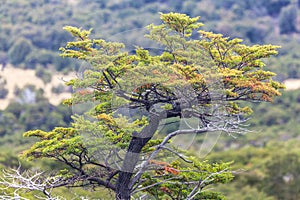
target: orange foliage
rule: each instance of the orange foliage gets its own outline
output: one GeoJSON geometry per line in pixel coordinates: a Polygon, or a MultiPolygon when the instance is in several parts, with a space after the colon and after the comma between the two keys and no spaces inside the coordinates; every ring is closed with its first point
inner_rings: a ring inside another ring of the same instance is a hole
{"type": "Polygon", "coordinates": [[[93,92],[89,90],[81,90],[76,93],[80,95],[85,95],[90,94],[93,92]]]}
{"type": "Polygon", "coordinates": [[[139,92],[137,93],[144,91],[142,90],[150,89],[152,85],[153,84],[146,83],[148,84],[145,84],[136,88],[135,90],[134,88],[134,92],[139,92]]]}
{"type": "Polygon", "coordinates": [[[178,175],[179,174],[179,170],[176,169],[171,167],[165,166],[164,169],[165,171],[171,173],[175,175],[178,175]]]}
{"type": "Polygon", "coordinates": [[[171,190],[168,188],[164,186],[159,189],[167,193],[171,193],[171,190]]]}
{"type": "Polygon", "coordinates": [[[171,165],[165,162],[160,161],[150,160],[149,163],[152,164],[158,165],[163,167],[164,171],[168,173],[175,174],[173,175],[177,175],[179,174],[179,170],[172,167],[171,166],[171,165]]]}

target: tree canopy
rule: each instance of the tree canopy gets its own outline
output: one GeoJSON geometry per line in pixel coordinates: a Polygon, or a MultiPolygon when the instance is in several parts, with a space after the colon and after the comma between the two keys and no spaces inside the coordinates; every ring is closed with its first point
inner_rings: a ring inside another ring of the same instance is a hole
{"type": "Polygon", "coordinates": [[[74,115],[73,127],[65,128],[58,127],[49,132],[38,130],[28,131],[23,135],[40,139],[22,155],[30,159],[49,158],[62,162],[66,168],[56,171],[50,182],[43,182],[40,191],[50,198],[50,189],[63,186],[74,187],[88,187],[92,189],[104,187],[115,193],[116,199],[129,199],[133,196],[138,197],[145,196],[157,199],[179,199],[224,198],[221,194],[205,189],[212,184],[229,182],[233,177],[230,163],[211,163],[198,159],[172,142],[173,138],[221,131],[230,135],[241,134],[248,131],[246,127],[247,117],[253,112],[244,102],[272,101],[274,97],[281,95],[278,90],[285,87],[272,79],[276,74],[265,70],[264,59],[277,54],[278,45],[258,45],[248,46],[242,43],[242,39],[225,37],[221,34],[199,30],[203,24],[199,22],[199,17],[192,18],[184,14],[174,13],[161,14],[162,25],[148,25],[149,33],[145,36],[162,46],[159,52],[137,46],[134,51],[126,52],[125,44],[90,38],[91,31],[69,26],[63,28],[74,37],[74,41],[68,42],[65,47],[60,48],[61,56],[77,59],[90,64],[82,76],[67,82],[76,91],[72,98],[65,101],[66,105],[82,107],[81,115],[74,115]],[[186,124],[177,130],[165,134],[161,134],[161,126],[166,126],[168,119],[175,119],[186,124]]]}

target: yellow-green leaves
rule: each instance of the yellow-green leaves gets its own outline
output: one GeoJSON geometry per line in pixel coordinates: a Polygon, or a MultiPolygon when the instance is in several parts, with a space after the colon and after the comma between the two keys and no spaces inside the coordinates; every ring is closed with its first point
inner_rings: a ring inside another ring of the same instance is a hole
{"type": "Polygon", "coordinates": [[[107,64],[111,62],[121,56],[120,49],[124,48],[124,44],[115,42],[108,42],[102,39],[90,39],[89,35],[90,35],[92,29],[88,30],[83,30],[80,28],[69,26],[63,28],[67,31],[74,37],[75,41],[68,42],[65,47],[61,47],[59,50],[62,52],[61,55],[63,57],[68,57],[91,61],[91,62],[102,61],[101,63],[107,64]],[[112,58],[109,56],[115,56],[112,58]]]}
{"type": "Polygon", "coordinates": [[[35,130],[24,133],[24,137],[36,137],[40,140],[34,144],[29,150],[23,152],[23,156],[29,159],[48,157],[49,158],[53,158],[67,155],[71,153],[77,153],[85,150],[79,136],[77,131],[72,128],[66,128],[58,127],[53,130],[49,132],[45,132],[40,130],[35,130]]]}
{"type": "Polygon", "coordinates": [[[87,30],[83,30],[80,28],[75,27],[71,26],[65,26],[63,29],[71,33],[73,37],[77,38],[79,41],[79,39],[83,41],[83,40],[87,40],[92,30],[93,29],[87,30]]]}
{"type": "MultiPolygon", "coordinates": [[[[203,187],[216,183],[226,183],[232,180],[233,176],[230,170],[232,162],[222,163],[216,163],[212,164],[205,161],[200,161],[192,157],[186,158],[192,163],[186,163],[180,160],[177,160],[170,163],[155,160],[151,160],[151,165],[157,169],[152,175],[150,171],[144,174],[143,177],[145,180],[142,185],[148,193],[159,196],[168,199],[169,196],[176,196],[180,199],[187,199],[187,197],[190,193],[192,188],[193,188],[191,183],[196,182],[203,187]],[[150,185],[154,185],[151,187],[146,187],[150,185]],[[166,194],[170,195],[168,196],[164,194],[166,194]],[[171,180],[170,182],[167,180],[171,180]]],[[[223,195],[211,191],[207,192],[201,190],[195,195],[195,199],[223,199],[223,195]]]]}
{"type": "Polygon", "coordinates": [[[175,13],[171,12],[166,14],[160,13],[161,16],[160,17],[166,26],[172,30],[176,31],[178,33],[183,37],[189,37],[192,35],[192,31],[201,27],[203,24],[198,22],[198,21],[200,17],[197,17],[191,18],[185,14],[175,13]]]}
{"type": "Polygon", "coordinates": [[[84,59],[92,50],[91,45],[92,47],[92,43],[90,39],[89,38],[90,32],[91,34],[91,29],[89,30],[83,30],[80,28],[78,28],[70,26],[65,26],[64,29],[65,30],[69,32],[74,38],[75,36],[75,41],[71,42],[68,42],[65,48],[63,47],[62,47],[58,50],[62,51],[62,52],[61,56],[66,57],[76,58],[80,59],[84,59]]]}
{"type": "Polygon", "coordinates": [[[136,50],[136,57],[138,62],[139,60],[140,64],[144,65],[145,64],[149,64],[151,62],[152,58],[149,53],[149,51],[148,51],[140,48],[136,50]]]}
{"type": "Polygon", "coordinates": [[[273,81],[272,78],[277,74],[262,69],[265,65],[263,59],[277,54],[277,49],[281,47],[274,45],[258,45],[248,46],[240,43],[243,41],[240,39],[230,39],[229,37],[225,37],[221,34],[217,34],[200,30],[201,40],[195,45],[207,52],[209,56],[218,68],[218,71],[223,78],[224,87],[225,93],[229,99],[240,99],[248,101],[271,101],[276,96],[280,95],[279,89],[284,88],[282,84],[273,81]]]}

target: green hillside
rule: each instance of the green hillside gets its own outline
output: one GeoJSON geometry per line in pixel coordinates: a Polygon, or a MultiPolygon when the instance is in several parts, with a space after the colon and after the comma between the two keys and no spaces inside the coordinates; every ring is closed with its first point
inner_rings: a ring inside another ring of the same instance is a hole
{"type": "Polygon", "coordinates": [[[216,0],[189,1],[171,0],[133,1],[129,0],[123,1],[113,0],[85,1],[81,0],[67,1],[46,0],[42,1],[34,0],[22,1],[16,0],[12,1],[4,0],[1,3],[0,17],[1,21],[0,34],[0,61],[13,63],[16,67],[29,68],[35,68],[39,65],[47,67],[52,64],[56,70],[74,69],[74,64],[70,60],[58,58],[58,48],[64,44],[71,37],[61,29],[65,25],[71,25],[81,27],[86,29],[93,28],[96,37],[102,37],[107,39],[116,37],[124,42],[136,44],[142,37],[144,32],[143,27],[151,23],[158,22],[157,12],[168,12],[173,11],[185,13],[191,16],[202,16],[201,20],[206,24],[205,29],[220,32],[226,35],[241,37],[248,43],[267,43],[284,44],[279,56],[275,62],[274,70],[279,74],[280,79],[293,78],[299,78],[299,64],[294,58],[299,58],[298,39],[299,41],[297,16],[299,3],[294,0],[268,0],[264,1],[256,0],[233,1],[229,0],[220,1],[216,0]]]}
{"type": "MultiPolygon", "coordinates": [[[[92,37],[120,41],[133,46],[145,45],[155,49],[149,41],[143,39],[146,30],[145,26],[152,23],[159,23],[159,12],[175,12],[186,13],[192,17],[201,16],[200,20],[206,25],[202,29],[221,33],[226,36],[243,38],[245,44],[274,44],[282,46],[278,56],[270,59],[267,68],[277,74],[277,78],[280,82],[291,78],[300,79],[300,0],[244,0],[240,1],[232,0],[123,0],[25,0],[0,0],[0,64],[3,70],[8,63],[12,64],[15,68],[34,69],[46,83],[53,72],[58,71],[65,73],[72,71],[80,72],[84,64],[71,59],[59,57],[59,48],[71,40],[71,36],[61,28],[66,25],[70,25],[88,29],[93,28],[92,37]]],[[[234,137],[222,134],[211,152],[203,159],[212,161],[234,161],[233,165],[236,170],[236,177],[232,183],[218,186],[216,190],[224,192],[228,199],[286,199],[295,200],[300,198],[300,148],[299,144],[300,132],[300,89],[296,90],[284,91],[281,97],[277,98],[273,103],[262,103],[252,105],[254,111],[248,127],[252,132],[234,137]]],[[[72,107],[51,105],[44,95],[44,91],[29,84],[26,88],[16,88],[14,92],[17,97],[5,110],[0,110],[0,163],[2,168],[15,167],[19,165],[17,155],[34,141],[22,137],[23,132],[33,129],[51,130],[56,126],[68,126],[71,122],[72,107]],[[34,96],[34,100],[30,100],[30,96],[34,96]]],[[[60,166],[55,163],[44,161],[37,163],[32,163],[22,160],[23,167],[28,168],[36,166],[47,169],[60,166]]],[[[208,141],[202,137],[198,137],[191,148],[197,155],[202,142],[208,141]]],[[[0,70],[0,98],[5,98],[7,92],[5,88],[5,80],[2,80],[0,70]]],[[[93,192],[81,190],[71,191],[78,194],[78,200],[81,195],[93,199],[93,192]]],[[[172,123],[169,129],[173,130],[177,123],[172,123]]],[[[66,191],[56,191],[60,193],[66,193],[66,191]]]]}

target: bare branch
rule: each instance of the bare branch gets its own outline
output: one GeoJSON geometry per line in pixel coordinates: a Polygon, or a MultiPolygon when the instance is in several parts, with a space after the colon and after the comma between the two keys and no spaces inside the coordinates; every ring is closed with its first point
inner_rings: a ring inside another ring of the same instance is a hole
{"type": "Polygon", "coordinates": [[[173,153],[174,154],[175,154],[180,158],[186,162],[188,163],[192,163],[192,161],[188,160],[181,154],[177,152],[170,148],[163,146],[161,148],[165,149],[173,153]]]}
{"type": "Polygon", "coordinates": [[[169,181],[170,180],[176,179],[176,177],[173,177],[166,179],[162,181],[155,183],[144,187],[138,188],[140,189],[134,190],[135,191],[131,194],[139,193],[137,192],[143,191],[149,188],[159,185],[163,184],[169,181]]]}
{"type": "Polygon", "coordinates": [[[140,166],[140,169],[132,179],[131,183],[130,183],[129,187],[132,188],[134,184],[138,181],[147,168],[148,165],[150,160],[152,160],[160,151],[164,146],[164,145],[168,143],[170,139],[178,135],[195,133],[198,134],[200,134],[209,131],[208,128],[203,128],[203,129],[196,130],[198,129],[179,130],[173,132],[167,135],[164,139],[156,148],[148,158],[148,159],[142,162],[140,166]]]}
{"type": "Polygon", "coordinates": [[[30,171],[21,172],[20,166],[16,169],[4,170],[3,171],[2,177],[0,177],[0,185],[2,185],[5,187],[0,188],[1,190],[5,190],[9,188],[11,188],[15,189],[14,192],[14,196],[18,194],[17,192],[20,190],[39,191],[43,193],[48,199],[54,199],[51,195],[51,189],[57,185],[61,186],[60,182],[62,181],[60,177],[50,176],[48,177],[44,176],[44,172],[28,172],[30,171]]]}
{"type": "Polygon", "coordinates": [[[197,194],[199,194],[202,190],[203,187],[207,184],[208,184],[214,180],[213,176],[214,176],[224,173],[222,172],[226,172],[228,170],[227,168],[218,172],[212,173],[203,180],[200,179],[196,185],[187,197],[186,199],[189,200],[191,200],[195,198],[197,194]]]}

